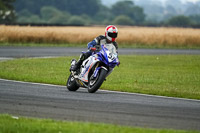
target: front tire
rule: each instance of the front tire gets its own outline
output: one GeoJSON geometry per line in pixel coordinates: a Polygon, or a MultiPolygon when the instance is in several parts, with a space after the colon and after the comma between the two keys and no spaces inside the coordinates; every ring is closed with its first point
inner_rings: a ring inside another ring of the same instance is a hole
{"type": "Polygon", "coordinates": [[[104,81],[106,77],[107,73],[108,72],[104,69],[100,69],[99,73],[98,73],[96,78],[95,79],[91,79],[91,77],[90,77],[88,85],[88,92],[91,93],[95,93],[100,87],[104,81]]]}
{"type": "Polygon", "coordinates": [[[71,91],[75,91],[79,89],[79,87],[76,82],[74,77],[70,74],[70,75],[67,81],[66,85],[68,90],[71,91]]]}

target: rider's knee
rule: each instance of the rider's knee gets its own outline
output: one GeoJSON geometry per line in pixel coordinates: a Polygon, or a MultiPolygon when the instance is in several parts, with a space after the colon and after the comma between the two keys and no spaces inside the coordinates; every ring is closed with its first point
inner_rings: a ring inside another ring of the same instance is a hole
{"type": "Polygon", "coordinates": [[[80,56],[80,60],[84,60],[88,58],[91,54],[90,52],[85,52],[87,53],[82,53],[80,56]]]}

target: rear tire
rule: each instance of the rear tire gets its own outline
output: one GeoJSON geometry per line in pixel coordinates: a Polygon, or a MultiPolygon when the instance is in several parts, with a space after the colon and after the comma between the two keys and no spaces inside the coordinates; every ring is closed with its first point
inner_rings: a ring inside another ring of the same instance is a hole
{"type": "Polygon", "coordinates": [[[91,93],[95,93],[100,87],[104,81],[106,77],[107,73],[108,72],[104,69],[100,69],[99,73],[98,73],[96,78],[92,80],[93,79],[89,79],[88,88],[88,92],[91,93]]]}
{"type": "Polygon", "coordinates": [[[70,74],[70,75],[67,81],[66,85],[68,90],[71,91],[76,91],[80,88],[79,87],[76,82],[75,78],[70,74]]]}

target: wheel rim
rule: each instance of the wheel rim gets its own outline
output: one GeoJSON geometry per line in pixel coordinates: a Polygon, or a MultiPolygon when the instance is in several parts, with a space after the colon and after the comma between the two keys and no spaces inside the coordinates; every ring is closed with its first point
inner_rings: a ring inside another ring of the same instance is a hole
{"type": "Polygon", "coordinates": [[[93,76],[90,77],[90,84],[89,82],[90,87],[94,85],[96,82],[99,76],[99,72],[94,80],[93,78],[92,80],[93,76]]]}
{"type": "Polygon", "coordinates": [[[74,81],[74,77],[71,76],[69,79],[68,86],[72,86],[71,85],[70,83],[73,81],[74,81]]]}

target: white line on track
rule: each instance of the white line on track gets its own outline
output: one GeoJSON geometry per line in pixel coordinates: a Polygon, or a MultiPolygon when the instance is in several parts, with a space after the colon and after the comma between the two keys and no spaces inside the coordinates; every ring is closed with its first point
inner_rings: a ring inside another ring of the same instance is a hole
{"type": "MultiPolygon", "coordinates": [[[[200,102],[200,100],[193,99],[181,98],[172,97],[162,96],[153,95],[145,94],[136,93],[122,92],[115,91],[105,90],[98,90],[102,92],[114,93],[119,94],[134,95],[142,96],[151,97],[163,98],[168,99],[180,100],[184,100],[191,101],[200,102]]],[[[47,86],[56,87],[61,87],[66,88],[66,86],[59,85],[55,85],[42,83],[26,82],[22,81],[10,80],[6,79],[2,79],[0,78],[1,81],[13,82],[20,83],[28,84],[39,85],[47,86]]],[[[79,89],[83,89],[85,88],[81,88],[79,89]]]]}
{"type": "Polygon", "coordinates": [[[15,58],[7,57],[0,57],[0,61],[11,60],[15,58]]]}
{"type": "Polygon", "coordinates": [[[63,57],[61,56],[45,56],[41,57],[28,57],[28,59],[38,59],[36,58],[41,59],[39,58],[43,59],[44,57],[44,59],[48,58],[46,59],[50,58],[54,58],[63,57]]]}
{"type": "MultiPolygon", "coordinates": [[[[27,59],[31,59],[34,58],[32,59],[39,58],[53,58],[62,57],[60,56],[43,56],[41,57],[20,57],[23,58],[27,59]]],[[[20,58],[16,58],[12,57],[14,58],[10,57],[0,57],[0,60],[5,60],[16,59],[20,59],[20,58]]]]}

